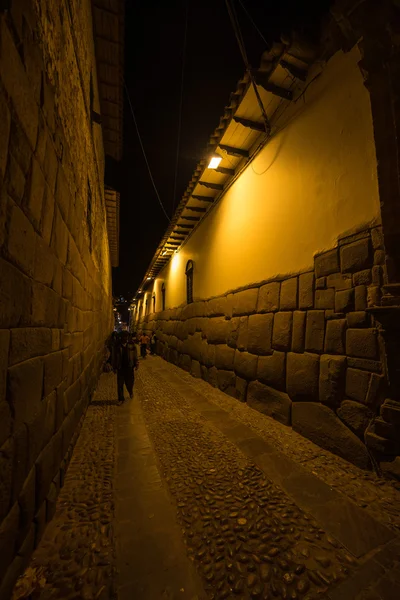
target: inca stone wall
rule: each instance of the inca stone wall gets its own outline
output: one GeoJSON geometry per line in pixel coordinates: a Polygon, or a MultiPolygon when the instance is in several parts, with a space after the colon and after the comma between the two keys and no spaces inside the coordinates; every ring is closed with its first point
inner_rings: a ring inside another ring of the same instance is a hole
{"type": "Polygon", "coordinates": [[[205,301],[198,301],[183,307],[149,315],[136,327],[155,331],[158,339],[158,353],[168,360],[260,411],[293,428],[313,441],[363,468],[370,467],[370,455],[365,446],[383,456],[399,453],[393,426],[386,421],[387,411],[383,402],[385,390],[384,364],[378,328],[367,308],[379,302],[384,272],[384,254],[381,228],[375,226],[339,240],[338,246],[315,257],[314,267],[312,271],[280,278],[205,301]]]}
{"type": "Polygon", "coordinates": [[[8,598],[12,584],[23,569],[30,554],[39,541],[46,523],[53,515],[56,499],[85,410],[99,373],[105,339],[112,327],[110,268],[103,189],[104,165],[101,127],[91,122],[91,106],[99,112],[90,10],[90,1],[13,0],[8,11],[0,11],[0,431],[0,598],[8,598]]]}

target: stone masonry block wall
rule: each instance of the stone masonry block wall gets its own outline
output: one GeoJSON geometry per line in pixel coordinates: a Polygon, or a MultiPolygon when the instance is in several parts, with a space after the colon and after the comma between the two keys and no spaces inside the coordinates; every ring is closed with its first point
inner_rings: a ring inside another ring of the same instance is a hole
{"type": "Polygon", "coordinates": [[[155,331],[158,341],[158,353],[167,360],[218,387],[239,400],[293,428],[315,442],[363,468],[370,467],[370,456],[365,443],[374,448],[383,446],[384,453],[398,453],[398,445],[391,439],[384,439],[385,426],[384,415],[378,416],[385,392],[384,364],[378,328],[367,309],[379,296],[384,276],[384,253],[380,226],[375,226],[338,240],[338,246],[316,256],[313,270],[267,282],[219,297],[148,315],[135,327],[155,331]]]}
{"type": "Polygon", "coordinates": [[[56,499],[82,419],[99,374],[105,340],[112,328],[110,268],[103,188],[104,166],[101,126],[91,123],[91,104],[98,110],[98,95],[90,80],[96,81],[90,9],[90,1],[12,0],[9,11],[0,11],[0,599],[10,598],[13,584],[39,541],[46,523],[54,513],[56,499]]]}

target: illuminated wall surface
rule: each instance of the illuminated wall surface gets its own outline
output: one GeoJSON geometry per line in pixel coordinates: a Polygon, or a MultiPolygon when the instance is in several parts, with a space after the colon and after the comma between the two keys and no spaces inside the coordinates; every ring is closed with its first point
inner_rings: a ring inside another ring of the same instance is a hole
{"type": "MultiPolygon", "coordinates": [[[[273,138],[227,192],[185,245],[158,276],[166,282],[166,308],[174,307],[186,302],[185,264],[190,258],[195,262],[194,297],[202,299],[218,295],[230,290],[282,274],[295,273],[312,266],[314,253],[334,247],[338,236],[378,217],[379,204],[375,153],[369,96],[357,63],[362,58],[356,46],[351,52],[335,54],[298,102],[292,103],[273,126],[276,132],[273,138]]],[[[316,66],[310,74],[310,81],[322,68],[316,66]]]]}

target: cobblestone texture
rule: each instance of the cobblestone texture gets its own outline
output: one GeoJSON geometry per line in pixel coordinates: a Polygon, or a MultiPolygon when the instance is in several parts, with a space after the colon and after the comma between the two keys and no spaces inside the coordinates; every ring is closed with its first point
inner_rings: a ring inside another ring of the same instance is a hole
{"type": "Polygon", "coordinates": [[[114,553],[113,517],[114,513],[113,478],[115,451],[115,425],[116,383],[114,374],[103,374],[93,401],[88,409],[72,456],[63,487],[58,498],[56,512],[33,556],[30,566],[18,583],[14,591],[14,598],[28,598],[75,600],[107,600],[114,597],[114,553]],[[32,588],[32,580],[36,580],[39,589],[31,597],[27,594],[32,588]]]}
{"type": "Polygon", "coordinates": [[[245,404],[241,403],[199,379],[195,379],[185,372],[173,365],[168,364],[168,368],[178,375],[185,381],[194,387],[219,407],[224,409],[235,419],[249,426],[264,439],[317,476],[326,483],[367,511],[372,517],[388,526],[398,534],[400,531],[400,484],[380,477],[371,472],[364,471],[314,444],[284,425],[251,409],[245,404]]]}
{"type": "Polygon", "coordinates": [[[314,520],[302,511],[249,460],[218,431],[213,428],[173,387],[166,383],[160,388],[158,377],[152,374],[151,364],[139,370],[137,386],[148,428],[170,491],[175,499],[179,518],[190,558],[194,561],[203,577],[209,598],[261,598],[266,600],[273,597],[314,599],[322,596],[333,584],[348,576],[355,561],[336,541],[325,533],[314,520]]]}

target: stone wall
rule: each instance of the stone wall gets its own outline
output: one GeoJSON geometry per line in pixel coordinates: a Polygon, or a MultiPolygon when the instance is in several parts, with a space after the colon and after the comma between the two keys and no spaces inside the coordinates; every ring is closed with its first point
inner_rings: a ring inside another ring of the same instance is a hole
{"type": "Polygon", "coordinates": [[[157,332],[158,353],[166,359],[262,412],[293,428],[313,441],[363,468],[370,467],[370,456],[364,443],[383,454],[397,454],[398,446],[387,434],[388,425],[384,420],[385,409],[381,408],[385,391],[384,362],[382,355],[379,331],[367,308],[378,303],[384,272],[384,254],[381,227],[373,226],[352,235],[341,238],[336,247],[316,256],[313,270],[280,278],[221,296],[148,316],[137,327],[157,332]],[[380,407],[384,417],[378,418],[380,407]]]}
{"type": "Polygon", "coordinates": [[[97,380],[103,356],[104,342],[112,327],[110,268],[103,187],[104,167],[101,127],[91,122],[91,106],[98,106],[97,90],[90,81],[96,81],[90,9],[90,1],[13,0],[8,11],[0,11],[0,576],[0,598],[10,598],[12,585],[39,541],[46,523],[54,513],[56,499],[84,413],[97,380]],[[76,22],[81,23],[79,30],[71,24],[76,22]],[[79,46],[75,37],[79,32],[79,46]]]}

